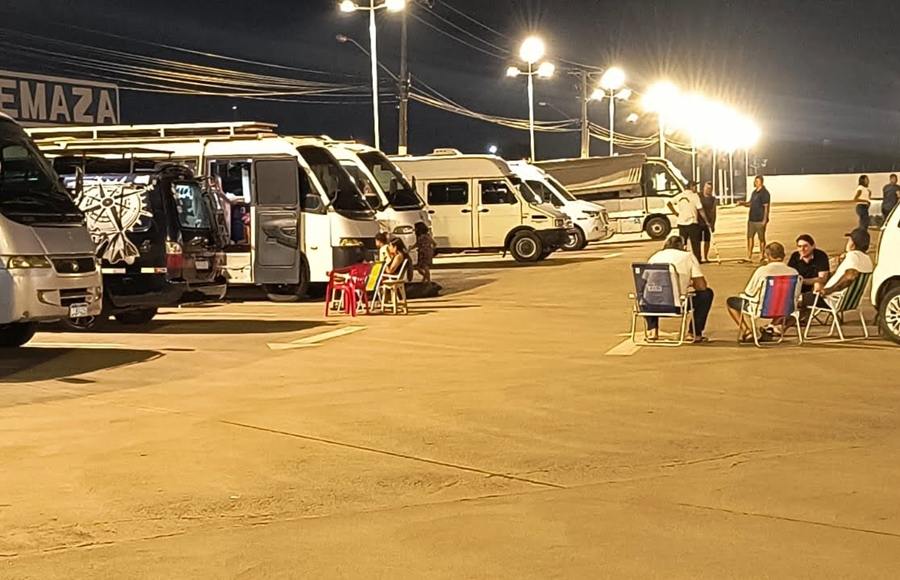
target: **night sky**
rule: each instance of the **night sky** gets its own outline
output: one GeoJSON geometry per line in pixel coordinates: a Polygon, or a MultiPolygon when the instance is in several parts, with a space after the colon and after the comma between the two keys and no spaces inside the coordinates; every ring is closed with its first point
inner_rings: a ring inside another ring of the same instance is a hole
{"type": "MultiPolygon", "coordinates": [[[[900,6],[889,0],[870,0],[864,4],[835,0],[757,0],[750,2],[687,0],[614,2],[593,0],[437,0],[433,12],[414,6],[412,15],[494,53],[516,47],[531,32],[546,39],[549,58],[564,67],[563,59],[604,67],[615,64],[627,70],[629,85],[640,91],[664,76],[684,89],[719,98],[756,119],[765,134],[760,150],[785,142],[844,144],[893,153],[900,145],[900,117],[896,105],[900,96],[900,6]],[[443,18],[500,48],[481,44],[438,18],[443,18]],[[501,33],[489,32],[451,10],[451,6],[501,33]]],[[[199,2],[167,0],[124,2],[117,0],[0,2],[0,38],[17,41],[10,30],[146,55],[256,72],[262,69],[163,50],[140,40],[329,73],[319,74],[266,69],[266,73],[364,86],[368,83],[368,58],[349,44],[338,44],[333,37],[340,32],[368,45],[366,15],[342,15],[333,0],[276,0],[199,2]],[[135,42],[100,35],[83,29],[124,35],[135,42]]],[[[371,105],[364,95],[303,104],[122,92],[122,110],[125,123],[230,120],[236,103],[239,117],[277,122],[292,133],[320,134],[371,141],[371,105]]],[[[474,50],[410,18],[411,72],[430,86],[472,110],[526,119],[525,79],[507,79],[503,73],[513,60],[474,50]]],[[[526,142],[528,134],[412,104],[410,145],[414,152],[426,152],[438,146],[453,146],[468,151],[483,151],[491,142],[516,151],[526,142]]],[[[578,116],[578,105],[572,77],[562,74],[537,85],[538,119],[552,120],[578,116]]],[[[393,14],[379,14],[379,59],[394,72],[399,69],[399,18],[393,14]]],[[[575,156],[578,150],[578,134],[538,135],[538,146],[541,157],[575,156]]],[[[28,58],[0,49],[0,68],[68,73],[45,58],[28,58]]],[[[396,111],[389,93],[382,108],[383,149],[396,150],[396,111]]],[[[653,132],[652,119],[618,129],[647,136],[653,132]]],[[[606,105],[592,104],[592,120],[606,126],[606,105]]],[[[605,144],[594,140],[594,153],[605,152],[605,144]]]]}

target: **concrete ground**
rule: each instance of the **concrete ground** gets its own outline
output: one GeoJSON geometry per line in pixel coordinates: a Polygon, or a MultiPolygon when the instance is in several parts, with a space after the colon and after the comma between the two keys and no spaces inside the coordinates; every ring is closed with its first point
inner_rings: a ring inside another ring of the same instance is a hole
{"type": "MultiPolygon", "coordinates": [[[[435,275],[448,295],[414,303],[410,317],[324,318],[322,304],[281,305],[253,302],[168,311],[144,333],[118,327],[97,336],[42,332],[31,346],[0,361],[0,578],[49,580],[59,578],[385,578],[637,578],[896,578],[900,572],[900,396],[892,366],[897,348],[882,339],[769,348],[740,347],[724,309],[725,296],[739,292],[754,266],[729,262],[704,267],[717,296],[707,345],[677,348],[635,348],[627,342],[631,261],[645,259],[660,243],[618,240],[574,254],[557,254],[539,266],[523,267],[498,256],[443,258],[435,275]]],[[[801,231],[815,234],[823,248],[836,254],[855,219],[850,205],[776,207],[769,237],[789,243],[801,231]]],[[[723,212],[717,246],[725,259],[743,257],[742,210],[723,212]]]]}

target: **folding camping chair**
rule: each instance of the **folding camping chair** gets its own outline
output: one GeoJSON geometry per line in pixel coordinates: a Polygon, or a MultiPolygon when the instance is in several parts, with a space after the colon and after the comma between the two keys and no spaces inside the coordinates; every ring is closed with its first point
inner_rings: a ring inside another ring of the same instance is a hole
{"type": "Polygon", "coordinates": [[[633,301],[631,340],[639,345],[679,346],[685,343],[689,322],[693,323],[693,310],[692,293],[681,295],[679,277],[673,265],[665,264],[633,263],[632,271],[636,291],[629,296],[633,301]],[[638,319],[648,317],[680,319],[680,332],[677,340],[635,341],[638,319]]]}
{"type": "Polygon", "coordinates": [[[811,310],[805,331],[805,339],[810,340],[809,335],[813,320],[824,314],[826,324],[831,317],[831,323],[828,337],[832,337],[836,330],[841,341],[846,341],[842,328],[844,313],[858,311],[865,338],[869,338],[867,323],[860,307],[861,300],[864,295],[872,275],[871,273],[860,273],[850,286],[844,290],[817,300],[811,310]]]}
{"type": "MultiPolygon", "coordinates": [[[[795,322],[798,333],[798,340],[801,345],[804,339],[800,322],[800,315],[797,309],[797,299],[800,277],[795,275],[768,276],[755,296],[739,295],[744,300],[741,313],[742,317],[747,316],[750,320],[750,325],[755,345],[761,348],[759,331],[757,327],[757,320],[764,319],[791,319],[795,322]]],[[[778,345],[782,342],[787,331],[786,325],[783,332],[777,341],[778,345]]],[[[742,328],[739,328],[738,340],[741,344],[742,328]]]]}
{"type": "Polygon", "coordinates": [[[389,307],[392,314],[409,314],[405,283],[406,281],[406,271],[409,266],[409,261],[407,258],[402,264],[397,274],[388,274],[382,270],[382,274],[374,291],[375,295],[373,309],[377,309],[381,312],[386,313],[389,307]]]}

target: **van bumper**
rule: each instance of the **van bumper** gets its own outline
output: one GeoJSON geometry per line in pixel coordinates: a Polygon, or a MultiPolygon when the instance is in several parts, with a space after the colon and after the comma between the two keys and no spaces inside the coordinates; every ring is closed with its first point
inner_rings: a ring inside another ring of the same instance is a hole
{"type": "Polygon", "coordinates": [[[140,309],[158,308],[177,304],[185,293],[188,287],[187,283],[183,281],[166,281],[164,275],[152,275],[155,279],[146,281],[141,285],[140,290],[133,293],[126,293],[121,286],[117,289],[112,282],[107,284],[108,291],[106,297],[111,304],[113,312],[140,309]]]}
{"type": "Polygon", "coordinates": [[[543,244],[545,249],[550,249],[555,250],[564,246],[568,239],[568,230],[564,228],[557,228],[559,229],[538,230],[535,232],[543,244]]]}
{"type": "Polygon", "coordinates": [[[40,322],[57,320],[69,317],[69,305],[88,303],[89,315],[99,315],[102,305],[102,283],[99,271],[80,275],[59,275],[51,268],[40,268],[36,269],[0,269],[0,295],[4,298],[0,303],[0,324],[31,321],[40,322]]]}

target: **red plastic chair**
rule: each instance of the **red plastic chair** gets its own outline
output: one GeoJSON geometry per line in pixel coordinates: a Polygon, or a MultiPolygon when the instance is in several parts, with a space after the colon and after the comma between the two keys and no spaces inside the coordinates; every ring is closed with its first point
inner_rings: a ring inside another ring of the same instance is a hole
{"type": "Polygon", "coordinates": [[[366,287],[367,282],[372,266],[368,262],[329,272],[329,281],[326,291],[325,317],[330,314],[336,304],[343,304],[344,313],[356,317],[360,306],[364,307],[366,314],[370,308],[366,287]]]}

